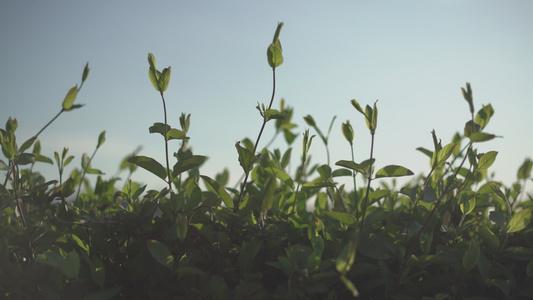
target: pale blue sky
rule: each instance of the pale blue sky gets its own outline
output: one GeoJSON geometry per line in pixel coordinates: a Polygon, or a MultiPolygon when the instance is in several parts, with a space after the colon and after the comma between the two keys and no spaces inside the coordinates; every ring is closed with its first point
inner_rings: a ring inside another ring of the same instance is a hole
{"type": "MultiPolygon", "coordinates": [[[[271,91],[271,70],[266,61],[266,49],[280,20],[285,23],[280,36],[285,62],[277,70],[276,107],[282,97],[295,109],[294,121],[299,124],[297,131],[303,132],[306,127],[302,117],[310,113],[325,132],[333,115],[337,117],[331,137],[331,162],[350,158],[349,146],[340,132],[341,123],[349,119],[354,127],[356,139],[356,162],[368,157],[370,139],[363,118],[348,102],[355,97],[363,106],[378,100],[379,116],[375,150],[378,168],[387,164],[400,164],[416,172],[429,171],[427,158],[415,149],[420,146],[432,148],[431,129],[447,144],[469,118],[468,106],[459,90],[469,81],[472,85],[476,110],[491,102],[496,112],[486,131],[505,137],[478,146],[481,152],[495,150],[500,152],[493,168],[498,178],[506,182],[514,180],[517,168],[526,157],[533,157],[533,18],[533,1],[250,1],[4,1],[0,3],[0,122],[3,126],[9,115],[19,120],[18,138],[21,142],[32,136],[58,112],[66,92],[80,80],[84,64],[89,61],[91,72],[76,101],[87,106],[63,115],[40,136],[44,154],[50,157],[65,146],[77,157],[73,164],[79,166],[82,153],[92,153],[99,133],[106,129],[108,138],[93,162],[93,167],[103,169],[108,176],[115,174],[120,160],[141,144],[144,154],[165,162],[162,137],[148,133],[148,126],[163,119],[161,100],[148,79],[147,53],[154,53],[159,68],[172,67],[170,86],[165,94],[170,124],[179,128],[178,116],[183,112],[191,114],[190,144],[196,154],[210,156],[201,172],[211,176],[225,167],[230,167],[232,181],[241,175],[234,144],[245,137],[255,138],[262,122],[255,107],[258,101],[267,104],[271,91]]],[[[324,147],[316,138],[312,150],[313,162],[326,162],[324,147]]],[[[139,171],[134,180],[161,183],[153,176],[139,171]]],[[[270,123],[263,138],[263,146],[274,133],[270,123]]],[[[302,152],[299,139],[294,145],[294,160],[302,152]]],[[[287,144],[280,138],[275,146],[285,149],[287,144]]],[[[45,172],[53,172],[55,167],[42,166],[45,172]]]]}

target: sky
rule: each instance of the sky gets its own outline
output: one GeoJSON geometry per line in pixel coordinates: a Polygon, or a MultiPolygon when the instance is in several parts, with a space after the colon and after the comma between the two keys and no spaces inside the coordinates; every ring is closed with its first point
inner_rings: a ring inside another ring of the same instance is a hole
{"type": "MultiPolygon", "coordinates": [[[[9,116],[18,119],[17,139],[20,143],[33,136],[56,115],[68,90],[80,82],[83,68],[88,61],[91,71],[76,100],[83,108],[63,114],[40,135],[44,155],[51,157],[66,146],[76,158],[66,172],[80,165],[82,153],[93,153],[100,132],[106,130],[106,141],[96,154],[91,166],[106,172],[105,178],[127,175],[117,173],[119,161],[142,145],[141,155],[151,156],[164,164],[164,143],[161,136],[149,133],[147,128],[156,122],[163,122],[162,100],[149,81],[147,54],[154,53],[158,69],[172,66],[171,80],[165,95],[170,126],[178,128],[181,113],[191,114],[190,144],[195,154],[209,156],[200,173],[213,177],[226,166],[230,171],[231,182],[236,182],[242,175],[234,143],[246,137],[255,140],[263,121],[255,107],[258,102],[268,105],[272,89],[272,71],[267,62],[266,51],[279,21],[285,23],[280,35],[285,63],[276,69],[276,93],[273,108],[278,108],[280,99],[294,109],[293,123],[299,124],[295,132],[302,133],[308,128],[302,117],[311,114],[323,132],[336,116],[330,138],[331,163],[351,159],[350,147],[341,133],[341,123],[350,120],[355,132],[355,160],[359,162],[369,158],[370,136],[363,118],[349,103],[354,98],[362,105],[377,103],[379,112],[374,151],[377,168],[390,164],[403,165],[418,174],[429,171],[429,160],[416,147],[433,148],[431,131],[435,130],[443,145],[449,143],[455,132],[461,131],[471,115],[459,89],[470,81],[473,90],[475,111],[490,103],[496,111],[485,131],[502,137],[478,145],[478,152],[499,151],[492,169],[497,179],[509,184],[515,180],[517,169],[526,157],[533,157],[533,37],[533,1],[458,0],[436,1],[192,1],[25,1],[1,0],[0,5],[0,123],[3,127],[9,116]]],[[[326,163],[325,147],[318,138],[312,142],[312,163],[326,163]]],[[[158,177],[141,170],[132,179],[150,184],[154,188],[165,185],[158,177]]],[[[57,167],[42,164],[36,167],[49,177],[57,178],[57,167]]],[[[263,147],[274,134],[273,123],[268,123],[259,147],[263,147]]],[[[301,152],[301,137],[293,145],[293,159],[298,162],[301,152]]],[[[285,150],[288,146],[280,136],[272,147],[285,150]]],[[[170,150],[178,150],[179,142],[172,142],[170,150]]]]}

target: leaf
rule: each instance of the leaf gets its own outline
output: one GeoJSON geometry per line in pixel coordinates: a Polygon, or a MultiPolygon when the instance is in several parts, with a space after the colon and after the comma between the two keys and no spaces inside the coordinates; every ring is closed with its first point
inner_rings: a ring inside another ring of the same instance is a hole
{"type": "Polygon", "coordinates": [[[150,240],[146,242],[148,250],[154,259],[160,264],[172,270],[172,266],[174,262],[174,258],[171,253],[169,249],[163,244],[156,240],[150,240]]]}
{"type": "Polygon", "coordinates": [[[333,212],[323,211],[322,213],[331,217],[339,221],[344,224],[349,226],[356,222],[356,219],[354,215],[348,213],[338,212],[333,212]]]}
{"type": "Polygon", "coordinates": [[[425,185],[422,197],[422,201],[426,202],[427,203],[431,203],[437,201],[437,197],[435,192],[433,188],[429,185],[425,185]]]}
{"type": "Polygon", "coordinates": [[[98,149],[105,141],[105,137],[106,131],[102,131],[99,136],[98,138],[98,142],[97,147],[98,149]]]}
{"type": "Polygon", "coordinates": [[[467,191],[467,192],[461,194],[459,198],[460,206],[460,208],[464,215],[467,215],[471,213],[475,207],[476,206],[476,202],[475,193],[471,191],[467,191]]]}
{"type": "Polygon", "coordinates": [[[437,156],[437,160],[435,166],[436,167],[442,166],[446,161],[453,153],[454,150],[457,145],[458,144],[452,143],[445,145],[438,153],[437,156]]]}
{"type": "Polygon", "coordinates": [[[359,293],[352,281],[351,281],[344,275],[342,275],[341,278],[342,281],[346,287],[352,294],[353,297],[358,297],[359,295],[359,293]]]}
{"type": "Polygon", "coordinates": [[[285,114],[278,111],[279,110],[273,109],[267,109],[265,112],[265,120],[268,121],[274,119],[283,119],[285,118],[285,114]]]}
{"type": "Polygon", "coordinates": [[[274,69],[279,66],[283,63],[282,49],[281,44],[279,40],[279,37],[280,31],[284,23],[280,22],[277,27],[274,37],[273,41],[270,45],[267,50],[267,59],[270,66],[274,69]]]}
{"type": "Polygon", "coordinates": [[[168,87],[170,78],[171,71],[171,67],[164,68],[162,72],[158,82],[160,90],[158,91],[162,92],[166,91],[168,87]]]}
{"type": "Polygon", "coordinates": [[[355,99],[352,99],[351,102],[352,106],[358,111],[362,114],[365,115],[365,113],[362,108],[359,104],[355,99]]]}
{"type": "Polygon", "coordinates": [[[479,244],[475,243],[472,243],[469,248],[465,251],[462,262],[463,266],[466,270],[470,270],[475,267],[478,261],[480,254],[480,249],[479,244]]]}
{"type": "Polygon", "coordinates": [[[225,189],[216,181],[207,176],[201,175],[200,177],[204,180],[207,185],[211,187],[214,191],[221,199],[225,205],[228,209],[233,209],[234,205],[232,200],[231,198],[225,189]]]}
{"type": "MultiPolygon", "coordinates": [[[[22,153],[29,148],[33,144],[37,137],[35,136],[29,139],[25,142],[22,145],[18,150],[18,153],[22,153]]],[[[34,150],[33,152],[35,152],[34,150]]]]}
{"type": "Polygon", "coordinates": [[[352,161],[342,160],[335,162],[335,165],[347,168],[363,174],[365,174],[366,173],[364,168],[363,166],[352,161]]]}
{"type": "Polygon", "coordinates": [[[517,173],[517,178],[520,179],[524,180],[529,178],[531,174],[532,166],[533,168],[533,162],[530,160],[532,159],[527,158],[520,167],[517,173]]]}
{"type": "Polygon", "coordinates": [[[199,167],[201,165],[207,160],[207,156],[194,155],[193,156],[185,158],[180,160],[174,165],[173,170],[173,177],[177,177],[180,174],[184,172],[193,168],[199,167]]]}
{"type": "Polygon", "coordinates": [[[508,228],[508,232],[510,233],[514,232],[517,232],[527,227],[531,220],[532,216],[532,210],[531,208],[527,208],[513,214],[509,223],[508,228]]]}
{"type": "Polygon", "coordinates": [[[497,151],[490,151],[482,155],[478,162],[477,171],[483,171],[489,168],[494,162],[498,153],[497,151]]]}
{"type": "Polygon", "coordinates": [[[240,142],[236,142],[235,146],[238,152],[239,158],[238,156],[239,162],[245,173],[249,173],[253,168],[254,163],[257,161],[257,157],[248,149],[241,146],[240,147],[240,142]]]}
{"type": "Polygon", "coordinates": [[[496,137],[494,134],[490,134],[482,132],[473,132],[469,137],[472,143],[477,142],[483,142],[491,140],[495,138],[496,137]]]}
{"type": "Polygon", "coordinates": [[[144,156],[135,156],[128,158],[127,161],[134,164],[139,166],[150,172],[164,180],[166,179],[167,175],[167,173],[164,167],[158,162],[152,158],[144,156]]]}
{"type": "Polygon", "coordinates": [[[294,190],[294,183],[291,177],[285,172],[284,171],[277,168],[272,167],[268,167],[263,169],[265,170],[265,171],[273,175],[277,178],[283,183],[290,187],[290,188],[294,190]]]}
{"type": "Polygon", "coordinates": [[[430,158],[432,158],[433,154],[433,152],[427,149],[422,147],[419,147],[415,149],[417,150],[428,156],[430,158]]]}
{"type": "Polygon", "coordinates": [[[180,241],[184,241],[187,235],[189,223],[188,224],[187,216],[183,214],[178,214],[177,219],[177,235],[180,241]]]}
{"type": "Polygon", "coordinates": [[[344,275],[345,274],[350,271],[355,259],[357,247],[357,243],[353,240],[346,244],[345,245],[342,251],[337,258],[335,262],[337,271],[344,275]]]}
{"type": "Polygon", "coordinates": [[[63,261],[61,268],[62,273],[67,277],[70,278],[76,277],[78,275],[80,267],[80,260],[79,256],[77,252],[71,251],[63,261]]]}
{"type": "Polygon", "coordinates": [[[89,74],[90,70],[88,62],[87,62],[84,68],[84,70],[82,74],[82,83],[85,82],[89,74]]]}
{"type": "Polygon", "coordinates": [[[104,289],[98,290],[100,291],[95,292],[88,296],[82,299],[85,300],[107,300],[112,299],[122,291],[122,286],[117,286],[119,287],[112,287],[104,289]]]}
{"type": "Polygon", "coordinates": [[[90,266],[90,273],[91,277],[96,284],[101,287],[102,287],[105,281],[105,266],[103,262],[97,257],[96,256],[92,258],[91,257],[90,266]]]}
{"type": "Polygon", "coordinates": [[[20,165],[25,165],[33,163],[35,160],[35,155],[30,153],[22,153],[20,154],[15,156],[14,159],[15,164],[20,165]]]}
{"type": "Polygon", "coordinates": [[[475,123],[479,124],[482,130],[483,129],[484,129],[488,123],[490,119],[494,114],[494,110],[491,104],[487,104],[489,105],[484,105],[482,109],[479,110],[475,117],[475,123]]]}
{"type": "Polygon", "coordinates": [[[348,119],[344,124],[343,122],[341,126],[342,132],[345,138],[350,144],[351,146],[353,143],[354,135],[354,131],[348,119]]]}
{"type": "Polygon", "coordinates": [[[67,111],[72,109],[72,106],[75,100],[77,95],[78,89],[77,85],[76,85],[69,90],[63,101],[62,106],[63,110],[67,111]]]}
{"type": "Polygon", "coordinates": [[[409,176],[414,174],[413,172],[406,168],[401,166],[393,165],[389,165],[384,167],[376,172],[376,178],[390,177],[394,177],[409,176]]]}

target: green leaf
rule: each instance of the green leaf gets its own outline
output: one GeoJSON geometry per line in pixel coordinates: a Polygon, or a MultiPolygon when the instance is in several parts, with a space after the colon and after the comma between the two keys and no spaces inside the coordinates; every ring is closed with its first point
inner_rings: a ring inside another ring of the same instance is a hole
{"type": "Polygon", "coordinates": [[[463,266],[466,270],[470,270],[475,267],[479,259],[480,253],[480,248],[478,244],[476,243],[472,243],[469,248],[465,251],[462,262],[463,266]]]}
{"type": "Polygon", "coordinates": [[[282,49],[281,44],[279,40],[279,35],[284,22],[279,22],[274,37],[273,41],[270,45],[267,50],[267,59],[270,66],[274,69],[279,66],[283,63],[282,49]]]}
{"type": "Polygon", "coordinates": [[[316,127],[316,123],[314,119],[311,115],[308,115],[304,117],[304,121],[310,126],[312,127],[316,127]]]}
{"type": "Polygon", "coordinates": [[[265,120],[268,121],[274,119],[283,119],[285,118],[285,114],[278,111],[279,110],[273,109],[267,109],[265,112],[265,120]]]}
{"type": "Polygon", "coordinates": [[[98,138],[98,142],[97,147],[98,149],[105,141],[105,137],[106,131],[102,131],[99,136],[98,138]]]}
{"type": "Polygon", "coordinates": [[[96,284],[101,287],[102,287],[105,281],[105,267],[104,263],[96,256],[91,258],[90,265],[90,273],[91,277],[96,284]]]}
{"type": "Polygon", "coordinates": [[[483,171],[489,168],[494,162],[498,153],[497,151],[490,151],[482,155],[478,162],[477,171],[483,171]]]}
{"type": "Polygon", "coordinates": [[[523,180],[527,179],[530,177],[532,168],[533,167],[533,163],[531,159],[527,158],[520,167],[517,173],[517,178],[523,180]]]}
{"type": "Polygon", "coordinates": [[[37,137],[35,136],[29,139],[25,142],[22,145],[18,150],[18,153],[22,153],[29,148],[33,144],[37,137]]]}
{"type": "Polygon", "coordinates": [[[475,194],[473,191],[466,191],[468,192],[461,193],[459,197],[460,208],[464,215],[468,215],[472,212],[476,205],[476,201],[475,194]]]}
{"type": "Polygon", "coordinates": [[[150,240],[146,242],[148,250],[154,259],[160,264],[172,270],[172,266],[174,262],[174,258],[171,253],[169,249],[163,244],[156,240],[150,240]]]}
{"type": "Polygon", "coordinates": [[[193,168],[199,167],[201,165],[207,160],[207,156],[194,155],[193,156],[185,158],[180,160],[174,165],[173,170],[173,177],[177,177],[180,174],[184,172],[193,168]]]}
{"type": "Polygon", "coordinates": [[[470,111],[473,115],[474,111],[473,100],[472,90],[471,89],[470,83],[466,83],[466,90],[463,88],[461,88],[463,95],[464,99],[468,102],[470,111]]]}
{"type": "Polygon", "coordinates": [[[469,121],[465,123],[464,130],[464,135],[465,137],[469,137],[474,133],[482,131],[480,125],[474,122],[471,121],[473,120],[469,120],[469,121]]]}
{"type": "Polygon", "coordinates": [[[458,144],[452,143],[445,145],[438,153],[437,156],[437,160],[435,166],[436,167],[442,166],[446,161],[453,153],[454,150],[457,145],[458,144]]]}
{"type": "Polygon", "coordinates": [[[240,142],[236,142],[235,146],[237,150],[239,157],[238,156],[239,162],[245,173],[249,173],[253,168],[254,163],[257,161],[257,157],[248,149],[241,146],[240,147],[240,142]]]}
{"type": "Polygon", "coordinates": [[[108,300],[112,299],[122,291],[122,286],[117,286],[119,287],[112,287],[104,289],[98,290],[100,291],[95,292],[88,296],[82,299],[85,300],[108,300]]]}
{"type": "Polygon", "coordinates": [[[365,169],[363,166],[352,161],[342,160],[335,162],[335,165],[347,168],[363,174],[366,174],[365,169]]]}
{"type": "Polygon", "coordinates": [[[341,126],[342,132],[345,138],[350,144],[351,146],[353,143],[354,135],[354,131],[348,119],[344,124],[343,122],[341,126]]]}
{"type": "Polygon", "coordinates": [[[85,82],[89,74],[90,70],[88,62],[87,62],[84,68],[84,70],[82,74],[82,83],[85,82]]]}
{"type": "Polygon", "coordinates": [[[165,127],[166,129],[166,138],[167,140],[178,139],[188,139],[188,137],[186,137],[186,133],[180,130],[172,128],[168,125],[164,126],[166,124],[157,122],[152,125],[154,126],[149,127],[149,132],[152,133],[158,133],[165,137],[165,127]]]}
{"type": "Polygon", "coordinates": [[[78,275],[80,267],[80,260],[79,256],[77,252],[71,251],[63,261],[61,268],[62,273],[67,277],[70,278],[76,277],[78,275]]]}
{"type": "Polygon", "coordinates": [[[139,166],[150,172],[164,180],[166,179],[167,175],[167,173],[164,167],[158,162],[152,158],[144,156],[135,156],[128,158],[127,161],[134,164],[139,166]]]}
{"type": "Polygon", "coordinates": [[[171,67],[169,66],[163,70],[159,79],[158,82],[160,90],[160,92],[163,92],[167,90],[169,83],[171,71],[171,67]]]}
{"type": "Polygon", "coordinates": [[[527,227],[531,220],[532,216],[532,210],[531,208],[527,208],[513,214],[509,223],[508,228],[508,233],[517,232],[527,227]]]}
{"type": "Polygon", "coordinates": [[[25,165],[33,163],[35,160],[35,155],[30,153],[22,153],[20,154],[15,156],[14,159],[15,164],[20,165],[25,165]]]}
{"type": "Polygon", "coordinates": [[[346,225],[351,225],[357,221],[354,215],[348,213],[338,212],[333,212],[323,211],[322,213],[331,217],[337,220],[346,225]]]}
{"type": "Polygon", "coordinates": [[[483,243],[489,250],[493,252],[497,250],[500,246],[500,242],[497,236],[485,225],[478,228],[478,232],[479,236],[483,242],[483,243]]]}
{"type": "Polygon", "coordinates": [[[211,187],[214,191],[221,199],[225,205],[228,209],[233,209],[234,205],[232,200],[231,198],[225,189],[216,181],[207,176],[201,175],[200,177],[202,178],[207,185],[211,187]]]}
{"type": "Polygon", "coordinates": [[[393,165],[389,165],[382,168],[376,172],[376,178],[390,177],[394,177],[409,176],[414,174],[413,172],[406,168],[401,166],[393,165]]]}
{"type": "Polygon", "coordinates": [[[69,90],[63,101],[62,106],[63,110],[67,111],[72,109],[72,106],[75,100],[77,95],[78,89],[77,85],[76,85],[69,90]]]}
{"type": "Polygon", "coordinates": [[[438,200],[435,192],[432,186],[428,185],[427,184],[424,188],[422,197],[422,201],[426,202],[427,203],[432,203],[438,200]]]}
{"type": "Polygon", "coordinates": [[[158,80],[160,76],[160,72],[155,69],[151,69],[151,68],[147,71],[149,71],[149,78],[153,86],[156,90],[156,91],[160,91],[159,84],[159,80],[158,80]]]}
{"type": "Polygon", "coordinates": [[[352,106],[358,111],[362,114],[365,115],[365,113],[359,103],[354,99],[352,99],[351,102],[352,106]]]}
{"type": "Polygon", "coordinates": [[[177,219],[177,235],[180,241],[184,241],[187,235],[189,223],[188,224],[187,216],[183,214],[178,214],[177,219]]]}
{"type": "Polygon", "coordinates": [[[273,175],[277,178],[283,183],[290,187],[290,188],[294,190],[294,183],[292,179],[287,173],[280,169],[272,167],[268,167],[264,168],[265,171],[273,175]]]}
{"type": "Polygon", "coordinates": [[[479,110],[475,118],[475,123],[479,124],[481,128],[481,130],[485,128],[488,123],[490,119],[494,114],[494,110],[490,103],[489,105],[484,105],[482,109],[479,110]]]}
{"type": "Polygon", "coordinates": [[[495,138],[496,137],[494,134],[490,134],[482,132],[474,132],[469,136],[470,140],[472,143],[477,142],[483,142],[491,140],[495,138]]]}

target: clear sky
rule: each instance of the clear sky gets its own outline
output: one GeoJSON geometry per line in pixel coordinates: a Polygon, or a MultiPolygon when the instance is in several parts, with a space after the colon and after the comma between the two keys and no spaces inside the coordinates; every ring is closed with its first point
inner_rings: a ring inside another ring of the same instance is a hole
{"type": "MultiPolygon", "coordinates": [[[[493,169],[497,178],[508,183],[515,179],[517,169],[525,157],[533,157],[533,1],[454,1],[123,1],[25,1],[3,0],[0,4],[0,121],[2,128],[10,115],[19,121],[18,138],[20,143],[32,136],[60,110],[62,100],[69,89],[80,81],[84,64],[89,61],[91,72],[76,101],[85,104],[83,108],[64,114],[40,136],[44,155],[51,157],[67,146],[76,159],[72,164],[79,166],[82,153],[93,153],[100,132],[106,130],[106,141],[91,164],[113,177],[121,159],[139,146],[144,147],[140,153],[164,162],[164,143],[161,136],[147,133],[149,125],[163,120],[161,99],[148,80],[148,52],[155,54],[158,68],[172,67],[170,86],[165,94],[170,125],[179,128],[178,116],[183,112],[191,115],[190,143],[195,153],[209,157],[201,171],[210,176],[228,166],[233,182],[242,175],[234,143],[246,137],[255,139],[262,121],[255,107],[258,102],[269,104],[273,76],[266,60],[266,51],[279,20],[285,23],[280,36],[285,62],[276,71],[277,79],[276,108],[281,98],[296,111],[293,120],[301,133],[307,128],[302,117],[310,113],[325,132],[333,116],[338,116],[330,137],[331,162],[351,158],[349,147],[340,130],[341,123],[349,119],[355,130],[356,162],[368,158],[370,137],[363,118],[349,103],[356,98],[363,106],[378,100],[379,117],[375,149],[377,167],[392,164],[404,165],[417,173],[428,170],[429,160],[415,149],[420,146],[432,149],[431,130],[447,144],[456,131],[461,131],[469,117],[468,106],[459,90],[468,82],[472,84],[476,112],[484,104],[492,103],[496,113],[485,131],[504,137],[478,146],[480,152],[500,151],[493,169]]],[[[315,138],[312,150],[313,162],[326,162],[324,146],[315,138]]],[[[155,176],[139,171],[134,180],[164,184],[155,176]]],[[[273,124],[268,124],[261,147],[273,136],[273,124]]],[[[293,159],[301,153],[301,139],[294,143],[293,159]]],[[[280,138],[274,146],[286,149],[286,143],[280,138]]],[[[42,166],[44,171],[53,174],[55,167],[42,166]]]]}

